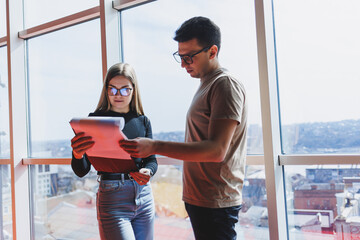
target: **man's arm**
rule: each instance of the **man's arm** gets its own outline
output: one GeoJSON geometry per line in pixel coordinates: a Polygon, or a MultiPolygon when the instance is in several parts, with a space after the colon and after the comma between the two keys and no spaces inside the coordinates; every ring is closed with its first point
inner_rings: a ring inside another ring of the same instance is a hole
{"type": "Polygon", "coordinates": [[[146,157],[150,155],[157,154],[185,161],[206,162],[219,162],[223,161],[229,147],[233,134],[238,123],[236,120],[228,119],[221,119],[217,120],[211,120],[209,127],[209,139],[198,142],[190,142],[186,143],[180,142],[173,142],[154,140],[146,138],[138,138],[131,140],[124,140],[120,141],[120,146],[132,156],[135,157],[146,157]]]}

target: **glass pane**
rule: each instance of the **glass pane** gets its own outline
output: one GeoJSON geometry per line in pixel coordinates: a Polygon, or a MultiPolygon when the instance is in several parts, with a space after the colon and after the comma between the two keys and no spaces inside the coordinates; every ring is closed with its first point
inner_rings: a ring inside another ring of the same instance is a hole
{"type": "Polygon", "coordinates": [[[75,0],[77,1],[69,0],[56,1],[42,0],[24,0],[25,24],[25,28],[29,28],[63,17],[94,7],[99,5],[99,0],[75,0]]]}
{"type": "Polygon", "coordinates": [[[28,40],[29,87],[30,121],[30,157],[37,157],[48,158],[55,157],[71,157],[70,140],[74,135],[70,126],[69,121],[74,117],[85,117],[94,110],[97,104],[102,86],[100,31],[99,20],[95,20],[78,25],[59,31],[28,40]]]}
{"type": "Polygon", "coordinates": [[[358,153],[360,149],[360,113],[357,106],[360,102],[360,96],[357,91],[360,87],[360,57],[360,34],[358,30],[360,26],[360,2],[355,0],[335,0],[330,2],[325,0],[315,1],[308,0],[304,1],[293,1],[274,0],[274,6],[278,69],[282,128],[283,150],[286,154],[327,153],[358,153]]]}
{"type": "MultiPolygon", "coordinates": [[[[100,239],[98,231],[98,226],[96,214],[96,194],[98,186],[96,171],[92,171],[83,178],[77,178],[69,165],[48,165],[48,171],[45,165],[30,165],[31,173],[31,185],[34,190],[31,194],[33,215],[34,228],[32,232],[36,239],[42,239],[50,233],[54,239],[65,239],[90,240],[100,239]]],[[[181,199],[182,189],[181,167],[177,166],[162,165],[152,180],[152,185],[155,203],[156,214],[155,227],[155,239],[194,239],[190,222],[186,217],[184,205],[181,199]]]]}
{"type": "Polygon", "coordinates": [[[178,1],[174,0],[160,0],[122,12],[123,28],[124,59],[133,65],[138,75],[145,112],[151,120],[155,139],[172,139],[178,141],[183,141],[185,124],[185,117],[192,98],[199,84],[199,79],[192,79],[173,58],[172,54],[177,50],[177,43],[173,39],[175,30],[180,26],[182,22],[194,16],[201,15],[209,17],[222,29],[222,44],[219,57],[222,65],[229,70],[243,82],[246,88],[249,105],[249,133],[248,154],[263,154],[261,128],[260,103],[259,92],[255,26],[254,5],[251,1],[226,0],[221,2],[202,0],[195,1],[191,0],[178,1]]]}
{"type": "Polygon", "coordinates": [[[6,26],[6,4],[5,0],[0,0],[0,38],[3,37],[5,37],[7,35],[6,26]]]}
{"type": "Polygon", "coordinates": [[[31,192],[32,214],[32,220],[34,228],[32,232],[34,239],[48,239],[49,234],[54,239],[100,240],[98,231],[96,213],[96,193],[98,185],[96,172],[92,171],[83,178],[78,178],[73,172],[70,165],[49,165],[48,171],[39,172],[40,166],[43,171],[47,167],[39,165],[30,165],[31,177],[31,184],[34,191],[31,192]]]}
{"type": "Polygon", "coordinates": [[[188,218],[182,199],[182,165],[159,165],[158,170],[151,180],[152,188],[154,197],[156,214],[154,230],[155,239],[182,239],[193,240],[194,236],[192,230],[191,224],[188,218]]]}
{"type": "MultiPolygon", "coordinates": [[[[194,239],[191,226],[182,199],[182,167],[178,166],[160,165],[158,171],[154,176],[152,180],[152,186],[155,202],[156,211],[155,234],[155,239],[185,239],[189,240],[194,239]]],[[[245,239],[268,240],[269,234],[267,212],[267,203],[264,166],[247,166],[246,173],[246,177],[243,190],[243,206],[239,216],[239,223],[236,225],[237,239],[245,239]]]]}
{"type": "MultiPolygon", "coordinates": [[[[321,165],[319,166],[285,166],[287,211],[288,217],[290,239],[350,239],[354,239],[358,238],[360,224],[359,223],[360,211],[359,213],[360,199],[360,167],[352,165],[321,165]]],[[[340,157],[339,162],[342,162],[340,157]]]]}
{"type": "Polygon", "coordinates": [[[0,184],[1,188],[0,195],[0,239],[9,240],[13,239],[12,234],[12,210],[11,187],[11,180],[10,165],[0,165],[0,184]]]}
{"type": "Polygon", "coordinates": [[[247,166],[246,171],[246,177],[244,182],[243,195],[243,206],[240,212],[239,217],[239,223],[237,226],[237,231],[238,235],[237,239],[244,239],[269,240],[268,210],[267,212],[267,200],[265,180],[265,175],[264,166],[247,166]]]}
{"type": "Polygon", "coordinates": [[[10,147],[9,126],[9,106],[8,89],[8,85],[7,62],[7,47],[2,47],[0,50],[0,158],[10,158],[10,147]]]}
{"type": "MultiPolygon", "coordinates": [[[[58,239],[62,238],[75,239],[99,239],[96,215],[96,194],[98,185],[96,172],[92,171],[83,178],[77,178],[68,165],[31,165],[31,171],[32,199],[33,216],[35,239],[41,239],[51,232],[52,236],[58,239]]],[[[151,179],[154,197],[156,213],[155,228],[155,239],[194,239],[191,225],[186,213],[182,199],[182,165],[160,165],[157,174],[151,179]]],[[[239,223],[235,226],[238,233],[238,239],[254,239],[265,240],[269,239],[266,206],[266,195],[264,173],[263,167],[251,167],[247,167],[247,176],[244,189],[244,205],[239,217],[239,223]]]]}

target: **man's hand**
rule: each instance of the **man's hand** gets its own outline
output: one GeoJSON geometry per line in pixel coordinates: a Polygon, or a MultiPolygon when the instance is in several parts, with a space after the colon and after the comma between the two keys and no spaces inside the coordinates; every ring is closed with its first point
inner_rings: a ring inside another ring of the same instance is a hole
{"type": "Polygon", "coordinates": [[[120,147],[124,149],[127,152],[133,157],[140,158],[144,158],[154,154],[155,146],[155,141],[149,138],[134,138],[136,139],[128,140],[120,140],[119,143],[120,147]]]}
{"type": "Polygon", "coordinates": [[[73,149],[73,154],[76,159],[81,159],[87,150],[91,148],[95,143],[90,136],[85,136],[84,132],[79,132],[81,133],[76,134],[76,136],[72,138],[71,142],[71,146],[73,149]]]}
{"type": "Polygon", "coordinates": [[[151,176],[150,171],[150,169],[146,168],[142,168],[138,171],[140,172],[131,172],[129,173],[134,180],[140,185],[144,185],[149,181],[151,176]]]}

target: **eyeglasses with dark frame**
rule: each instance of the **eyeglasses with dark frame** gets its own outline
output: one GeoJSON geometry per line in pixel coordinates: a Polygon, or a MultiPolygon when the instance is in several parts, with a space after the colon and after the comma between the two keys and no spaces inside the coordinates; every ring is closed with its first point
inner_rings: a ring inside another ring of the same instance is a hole
{"type": "Polygon", "coordinates": [[[179,63],[183,62],[182,61],[182,60],[187,64],[192,64],[193,62],[193,57],[197,55],[198,54],[199,54],[204,51],[206,51],[211,48],[211,46],[207,46],[209,47],[206,47],[191,55],[180,55],[177,50],[174,54],[173,52],[173,55],[174,59],[179,63]]]}
{"type": "Polygon", "coordinates": [[[114,96],[118,95],[119,92],[120,96],[129,96],[131,94],[132,88],[127,87],[118,89],[112,86],[108,86],[108,92],[109,96],[114,96]]]}

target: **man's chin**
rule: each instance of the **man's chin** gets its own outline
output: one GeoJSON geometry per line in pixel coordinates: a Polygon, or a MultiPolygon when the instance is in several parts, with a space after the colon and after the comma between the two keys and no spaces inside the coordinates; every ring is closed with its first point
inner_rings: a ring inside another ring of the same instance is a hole
{"type": "Polygon", "coordinates": [[[199,75],[194,72],[190,72],[189,75],[193,78],[200,78],[199,75]]]}

